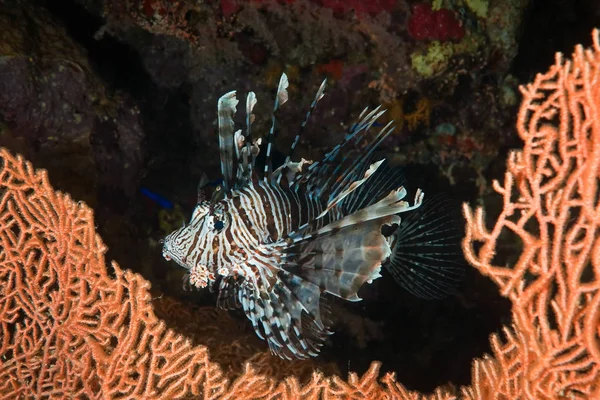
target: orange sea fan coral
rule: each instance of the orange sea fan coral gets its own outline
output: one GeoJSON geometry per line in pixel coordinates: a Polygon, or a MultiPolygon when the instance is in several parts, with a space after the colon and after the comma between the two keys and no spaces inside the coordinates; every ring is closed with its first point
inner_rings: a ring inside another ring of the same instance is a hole
{"type": "Polygon", "coordinates": [[[565,61],[560,53],[548,72],[537,76],[534,83],[522,88],[523,98],[517,122],[518,133],[524,141],[524,149],[510,153],[504,184],[494,182],[494,189],[503,196],[504,207],[492,230],[485,229],[483,210],[479,208],[473,212],[467,205],[463,209],[468,223],[463,248],[468,261],[497,283],[502,294],[513,302],[513,326],[505,329],[506,341],[494,335],[491,342],[497,358],[474,362],[474,388],[468,392],[475,398],[582,399],[600,399],[600,128],[600,47],[599,32],[595,29],[593,48],[586,51],[578,45],[571,61],[565,61]],[[520,239],[522,250],[516,263],[511,267],[497,261],[497,245],[505,234],[520,239]],[[473,242],[482,242],[477,251],[473,242]]]}
{"type": "Polygon", "coordinates": [[[138,275],[121,269],[114,263],[110,275],[104,261],[105,246],[95,231],[92,211],[85,204],[75,202],[67,195],[54,192],[50,186],[45,172],[35,172],[30,164],[0,148],[0,358],[0,395],[3,399],[84,397],[89,398],[178,398],[185,394],[205,395],[207,399],[226,389],[218,367],[209,361],[207,349],[193,347],[186,339],[165,328],[164,323],[154,316],[150,300],[149,283],[138,275]]]}

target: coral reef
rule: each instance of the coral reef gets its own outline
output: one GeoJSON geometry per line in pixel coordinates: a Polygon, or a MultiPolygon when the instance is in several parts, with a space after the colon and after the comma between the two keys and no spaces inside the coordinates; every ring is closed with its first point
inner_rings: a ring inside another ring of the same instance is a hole
{"type": "Polygon", "coordinates": [[[462,39],[465,35],[465,31],[460,22],[453,11],[444,8],[433,11],[431,5],[426,3],[419,3],[412,6],[412,14],[408,22],[408,31],[412,38],[416,40],[423,40],[427,39],[434,40],[445,41],[453,39],[458,40],[462,39]]]}
{"type": "MultiPolygon", "coordinates": [[[[361,378],[351,373],[347,380],[315,371],[304,383],[293,377],[272,377],[273,369],[261,374],[249,363],[234,381],[212,358],[213,345],[193,345],[190,338],[174,331],[155,314],[178,315],[177,320],[207,318],[206,310],[181,310],[178,304],[165,300],[152,303],[148,282],[135,273],[123,270],[114,262],[107,268],[104,255],[106,248],[95,230],[92,209],[51,188],[45,171],[35,171],[32,165],[0,148],[0,359],[0,399],[31,397],[143,398],[266,399],[399,399],[424,400],[532,398],[539,399],[600,399],[600,241],[597,237],[599,200],[597,195],[600,157],[600,31],[593,32],[593,49],[577,47],[571,61],[559,55],[550,70],[522,89],[523,97],[516,128],[524,144],[522,150],[511,152],[503,185],[495,181],[493,187],[503,200],[503,210],[488,230],[482,208],[463,207],[468,227],[462,249],[473,266],[490,277],[512,304],[512,324],[503,330],[505,336],[491,335],[492,355],[473,362],[472,384],[457,391],[448,385],[428,396],[406,389],[391,373],[379,378],[379,364],[375,362],[361,378]],[[517,239],[521,245],[509,258],[502,260],[501,243],[517,239]]],[[[215,316],[220,325],[231,327],[230,322],[215,316]]],[[[186,326],[177,326],[185,334],[186,326]]]]}
{"type": "MultiPolygon", "coordinates": [[[[196,3],[183,0],[175,3],[159,0],[145,1],[119,1],[105,0],[103,4],[107,22],[102,31],[128,43],[139,52],[147,70],[158,85],[171,88],[185,86],[191,90],[191,117],[199,146],[211,143],[214,131],[211,100],[219,97],[225,87],[245,91],[251,88],[261,99],[272,95],[274,77],[286,71],[297,88],[294,98],[297,104],[309,104],[322,75],[335,76],[336,85],[328,93],[336,99],[330,103],[336,108],[335,119],[331,113],[317,114],[321,126],[336,126],[340,122],[349,123],[366,104],[389,104],[414,92],[423,97],[434,98],[442,103],[452,101],[451,96],[464,94],[458,87],[459,78],[474,77],[474,92],[482,83],[478,76],[483,68],[493,63],[494,73],[502,79],[509,65],[504,61],[501,65],[496,59],[511,60],[516,50],[516,37],[525,2],[511,2],[510,17],[487,19],[503,8],[500,4],[484,2],[486,12],[482,14],[482,5],[471,2],[469,7],[441,8],[434,10],[427,1],[411,7],[408,1],[352,2],[296,0],[292,1],[239,1],[196,3]],[[146,3],[158,4],[153,8],[166,10],[159,16],[142,12],[146,3]],[[235,6],[224,15],[221,9],[225,3],[235,6]],[[495,44],[498,37],[502,38],[502,44],[495,44]]],[[[429,130],[424,127],[417,136],[402,132],[407,139],[398,150],[410,154],[424,142],[429,130]]],[[[307,142],[320,154],[330,144],[329,135],[312,134],[312,129],[306,133],[307,142]]],[[[489,129],[501,131],[501,121],[491,120],[489,129]]],[[[300,120],[304,109],[297,107],[290,114],[300,120]]],[[[459,126],[465,135],[472,135],[472,126],[459,126]]],[[[443,170],[459,158],[453,157],[439,166],[443,170]]],[[[257,115],[269,112],[267,108],[259,109],[257,115]]],[[[502,109],[500,103],[492,102],[493,108],[502,109]]],[[[431,152],[438,151],[437,145],[431,144],[431,152]]],[[[414,157],[409,162],[420,163],[421,159],[414,157]]]]}

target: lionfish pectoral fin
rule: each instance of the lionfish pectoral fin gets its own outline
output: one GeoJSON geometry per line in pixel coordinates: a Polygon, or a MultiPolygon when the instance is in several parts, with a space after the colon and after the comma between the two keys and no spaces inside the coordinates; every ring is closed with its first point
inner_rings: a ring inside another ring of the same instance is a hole
{"type": "Polygon", "coordinates": [[[439,195],[425,200],[419,209],[403,216],[400,224],[392,235],[392,255],[384,265],[400,285],[415,296],[426,299],[438,299],[443,298],[452,293],[458,286],[462,280],[466,266],[461,249],[460,244],[463,234],[462,229],[463,223],[459,209],[447,196],[439,195]]]}
{"type": "Polygon", "coordinates": [[[229,276],[222,278],[219,284],[217,302],[217,307],[226,310],[231,310],[236,309],[241,307],[241,304],[239,296],[239,291],[240,287],[243,282],[243,278],[234,276],[229,276]]]}
{"type": "Polygon", "coordinates": [[[283,358],[290,359],[295,358],[304,359],[318,355],[320,349],[327,336],[332,333],[327,329],[330,324],[328,307],[324,303],[318,286],[280,268],[277,274],[274,284],[264,291],[251,284],[240,286],[239,295],[239,301],[259,337],[267,341],[271,352],[283,358]]]}
{"type": "Polygon", "coordinates": [[[382,226],[392,224],[400,220],[397,216],[391,215],[371,220],[358,222],[339,229],[329,230],[327,234],[302,241],[286,249],[285,259],[289,261],[286,270],[296,276],[319,287],[322,291],[349,301],[361,301],[357,293],[365,282],[369,283],[380,277],[381,263],[392,254],[387,240],[381,233],[382,226]]]}
{"type": "Polygon", "coordinates": [[[286,270],[303,279],[316,285],[323,291],[350,301],[359,301],[358,291],[365,282],[370,282],[379,277],[382,263],[391,256],[389,241],[382,233],[383,227],[401,223],[397,214],[413,210],[421,205],[423,198],[422,192],[418,191],[413,206],[402,200],[406,195],[406,190],[401,187],[392,191],[379,201],[310,233],[299,233],[283,241],[286,245],[282,250],[282,258],[287,264],[286,270]]]}

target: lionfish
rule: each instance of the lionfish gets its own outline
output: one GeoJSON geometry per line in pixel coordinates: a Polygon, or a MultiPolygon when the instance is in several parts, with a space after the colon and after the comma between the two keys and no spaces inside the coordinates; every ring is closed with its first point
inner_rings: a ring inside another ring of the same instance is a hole
{"type": "Polygon", "coordinates": [[[382,265],[408,291],[421,298],[432,299],[444,297],[459,284],[464,269],[459,256],[460,231],[455,210],[448,210],[448,198],[436,197],[424,202],[424,191],[416,190],[412,204],[404,199],[407,195],[402,172],[389,166],[384,159],[373,162],[374,151],[394,130],[393,122],[384,125],[375,123],[384,112],[380,106],[373,110],[365,109],[340,142],[318,162],[306,161],[292,162],[292,155],[315,107],[324,94],[326,81],[322,83],[307,112],[283,164],[274,170],[271,161],[277,109],[288,100],[288,79],[284,73],[279,82],[268,135],[264,171],[259,175],[256,161],[263,138],[252,139],[253,109],[257,101],[255,93],[249,92],[246,99],[245,131],[235,129],[234,118],[238,101],[234,90],[218,99],[218,127],[222,181],[210,199],[199,199],[188,224],[164,238],[163,256],[188,270],[189,284],[201,288],[208,286],[218,291],[217,306],[226,309],[242,308],[258,336],[267,342],[272,353],[286,359],[315,357],[332,330],[326,296],[334,296],[350,301],[362,300],[357,293],[363,284],[379,278],[382,265]]]}

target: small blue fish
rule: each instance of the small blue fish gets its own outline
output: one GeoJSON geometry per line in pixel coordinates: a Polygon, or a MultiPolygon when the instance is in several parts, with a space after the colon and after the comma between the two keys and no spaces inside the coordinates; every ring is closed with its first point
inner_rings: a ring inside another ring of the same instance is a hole
{"type": "Polygon", "coordinates": [[[168,200],[164,197],[152,191],[145,187],[141,187],[140,192],[145,196],[155,202],[161,207],[167,209],[173,209],[174,207],[173,203],[168,200]]]}
{"type": "Polygon", "coordinates": [[[242,308],[260,338],[266,340],[272,353],[287,359],[317,356],[326,337],[331,334],[326,300],[332,296],[352,301],[361,300],[357,294],[362,285],[380,277],[381,266],[385,267],[400,285],[415,295],[427,299],[441,298],[452,292],[462,279],[465,264],[460,251],[461,227],[460,214],[444,196],[434,196],[427,199],[421,190],[415,191],[412,202],[404,200],[408,195],[403,174],[382,160],[374,161],[374,151],[394,129],[392,121],[379,129],[373,128],[384,111],[379,107],[371,111],[365,109],[340,143],[320,161],[290,160],[312,112],[324,94],[325,80],[321,85],[282,166],[273,170],[271,164],[277,109],[288,100],[288,79],[284,73],[280,80],[274,105],[271,128],[267,136],[266,161],[262,174],[257,173],[256,162],[262,139],[253,140],[252,127],[256,97],[252,91],[247,95],[245,130],[236,130],[233,119],[238,102],[235,90],[224,95],[218,101],[219,146],[223,180],[210,199],[201,198],[193,213],[189,224],[171,233],[164,239],[163,256],[189,270],[189,283],[195,287],[218,286],[218,307],[227,309],[242,308]]]}

